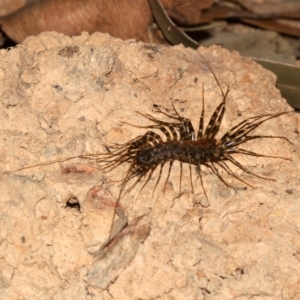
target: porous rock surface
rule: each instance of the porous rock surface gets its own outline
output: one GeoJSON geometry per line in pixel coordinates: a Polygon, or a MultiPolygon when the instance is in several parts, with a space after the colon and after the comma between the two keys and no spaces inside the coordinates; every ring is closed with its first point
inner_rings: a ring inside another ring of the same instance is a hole
{"type": "MultiPolygon", "coordinates": [[[[33,168],[0,176],[0,265],[0,299],[300,299],[300,239],[299,140],[299,117],[295,114],[287,114],[262,124],[253,134],[281,136],[287,137],[294,145],[282,139],[261,139],[247,142],[242,148],[265,154],[285,157],[293,160],[235,156],[240,163],[256,174],[277,180],[265,180],[248,175],[233,167],[239,178],[251,184],[252,188],[220,170],[220,174],[237,192],[227,187],[209,170],[203,168],[202,174],[208,200],[204,195],[193,168],[194,194],[191,189],[188,165],[184,165],[181,192],[179,196],[179,163],[175,163],[163,194],[163,189],[169,166],[164,167],[161,182],[152,194],[158,174],[154,172],[153,177],[140,193],[142,182],[120,200],[113,226],[115,237],[111,244],[101,251],[108,239],[116,201],[118,197],[120,180],[125,176],[129,165],[123,164],[109,172],[103,172],[100,166],[87,159],[80,159],[33,168]]],[[[197,129],[202,105],[202,85],[204,89],[206,122],[222,99],[222,94],[210,69],[199,53],[208,61],[223,89],[230,88],[225,115],[219,136],[238,122],[255,115],[291,110],[276,88],[274,75],[251,61],[216,46],[196,51],[182,46],[170,47],[147,45],[134,40],[122,41],[103,34],[83,35],[71,38],[55,33],[43,33],[10,50],[2,50],[0,62],[1,119],[0,160],[2,173],[30,165],[76,155],[108,152],[103,144],[124,143],[148,130],[131,126],[123,122],[144,126],[152,123],[136,111],[170,122],[165,115],[157,113],[153,105],[157,105],[166,112],[172,113],[172,102],[180,114],[190,119],[197,129]]]]}

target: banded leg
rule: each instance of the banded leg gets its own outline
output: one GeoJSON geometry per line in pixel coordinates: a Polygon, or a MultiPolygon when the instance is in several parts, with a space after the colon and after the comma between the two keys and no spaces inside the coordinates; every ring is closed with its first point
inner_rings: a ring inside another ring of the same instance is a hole
{"type": "Polygon", "coordinates": [[[171,170],[173,165],[173,161],[171,159],[169,162],[169,168],[168,173],[164,186],[163,191],[163,195],[165,192],[166,186],[169,179],[171,170]]]}
{"type": "Polygon", "coordinates": [[[237,153],[244,154],[244,155],[260,157],[273,158],[277,158],[291,161],[291,159],[289,158],[277,156],[266,155],[257,153],[243,149],[239,148],[235,149],[229,149],[230,151],[225,152],[230,154],[237,153]]]}
{"type": "Polygon", "coordinates": [[[229,91],[229,89],[228,87],[224,95],[223,96],[223,100],[220,104],[215,110],[212,116],[211,117],[204,134],[203,138],[213,139],[216,135],[218,132],[224,116],[225,111],[225,107],[226,99],[228,95],[229,91]]]}
{"type": "Polygon", "coordinates": [[[162,162],[160,165],[160,169],[157,181],[156,182],[152,192],[152,198],[154,194],[154,192],[160,180],[162,173],[162,172],[165,162],[162,162]]]}
{"type": "MultiPolygon", "coordinates": [[[[283,112],[281,113],[269,114],[265,115],[252,117],[245,120],[236,125],[232,128],[226,133],[223,136],[220,140],[220,143],[223,144],[230,143],[233,139],[237,139],[241,137],[246,136],[255,129],[263,123],[273,118],[279,117],[280,116],[290,112],[283,112]]],[[[287,140],[287,141],[291,143],[287,138],[281,137],[283,138],[287,140]]]]}
{"type": "Polygon", "coordinates": [[[201,166],[199,163],[196,167],[196,172],[200,179],[200,181],[204,195],[205,195],[206,199],[208,199],[205,188],[204,187],[202,176],[201,171],[201,166]]]}
{"type": "Polygon", "coordinates": [[[199,123],[199,127],[197,136],[197,140],[203,139],[204,131],[204,84],[202,84],[202,107],[199,123]]]}
{"type": "Polygon", "coordinates": [[[229,149],[237,146],[250,140],[265,138],[273,138],[282,139],[288,142],[293,145],[293,143],[285,137],[279,136],[268,136],[260,135],[257,135],[253,136],[245,136],[237,138],[234,138],[230,143],[229,141],[223,145],[222,149],[224,149],[224,150],[228,148],[229,149]]]}
{"type": "Polygon", "coordinates": [[[234,173],[226,163],[227,162],[221,161],[217,162],[216,162],[228,175],[232,176],[241,182],[247,185],[252,188],[253,188],[255,187],[243,180],[234,173]]]}
{"type": "Polygon", "coordinates": [[[216,134],[219,130],[221,124],[225,111],[225,102],[221,102],[221,103],[215,110],[213,114],[210,119],[210,120],[206,128],[205,132],[203,136],[203,139],[210,139],[214,138],[216,134]]]}
{"type": "Polygon", "coordinates": [[[189,167],[190,180],[192,191],[192,193],[194,193],[194,189],[192,175],[191,163],[190,159],[190,155],[188,156],[189,160],[189,165],[188,163],[189,167]]]}
{"type": "Polygon", "coordinates": [[[190,120],[181,116],[180,115],[176,109],[174,105],[174,103],[172,103],[173,107],[174,110],[177,116],[178,117],[175,117],[162,111],[159,109],[158,108],[159,112],[169,117],[177,120],[180,121],[180,126],[175,126],[178,127],[179,127],[180,135],[180,140],[195,140],[195,131],[192,124],[190,120]]]}
{"type": "Polygon", "coordinates": [[[226,182],[220,174],[218,170],[213,163],[214,162],[210,162],[210,164],[208,164],[209,167],[218,178],[227,186],[231,188],[236,192],[237,192],[235,188],[226,182]]]}
{"type": "Polygon", "coordinates": [[[238,161],[234,159],[231,155],[227,155],[226,158],[228,160],[233,164],[235,165],[246,173],[254,176],[258,178],[259,178],[267,180],[276,181],[275,179],[261,176],[254,173],[250,171],[245,167],[241,165],[238,161]]]}
{"type": "Polygon", "coordinates": [[[179,184],[180,182],[179,187],[179,195],[181,195],[181,190],[182,176],[182,163],[180,160],[180,177],[179,184]]]}

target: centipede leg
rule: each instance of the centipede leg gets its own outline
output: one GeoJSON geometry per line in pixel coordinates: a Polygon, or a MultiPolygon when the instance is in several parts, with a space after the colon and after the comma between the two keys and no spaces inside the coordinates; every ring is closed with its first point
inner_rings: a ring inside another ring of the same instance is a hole
{"type": "Polygon", "coordinates": [[[204,128],[204,112],[205,114],[204,107],[204,84],[202,84],[202,107],[199,123],[199,127],[197,136],[197,140],[199,140],[203,138],[204,130],[203,132],[204,128]]]}
{"type": "Polygon", "coordinates": [[[152,199],[154,194],[154,193],[157,186],[160,180],[162,173],[163,167],[165,163],[166,162],[163,162],[160,164],[160,168],[158,178],[153,189],[152,194],[152,199]]]}
{"type": "Polygon", "coordinates": [[[238,149],[234,149],[236,150],[229,153],[231,154],[234,153],[238,153],[250,156],[263,157],[270,158],[274,158],[288,160],[290,161],[291,159],[286,157],[276,156],[266,155],[257,153],[243,149],[239,148],[238,149]]]}
{"type": "Polygon", "coordinates": [[[275,179],[261,176],[254,173],[250,171],[245,167],[243,166],[231,156],[229,155],[227,155],[226,158],[228,160],[242,170],[246,173],[254,176],[258,178],[264,179],[267,180],[276,181],[275,179]]]}
{"type": "Polygon", "coordinates": [[[180,175],[179,179],[180,177],[179,182],[179,195],[181,195],[181,190],[182,176],[182,162],[180,162],[180,175]]]}
{"type": "Polygon", "coordinates": [[[218,170],[213,163],[214,162],[210,162],[210,164],[208,165],[216,176],[227,186],[231,188],[237,193],[237,190],[232,186],[226,182],[220,174],[218,170]]]}
{"type": "Polygon", "coordinates": [[[172,169],[173,162],[172,159],[169,163],[169,168],[168,173],[164,186],[163,191],[163,195],[165,192],[166,186],[170,176],[171,169],[172,169]]]}
{"type": "Polygon", "coordinates": [[[201,166],[199,163],[196,167],[196,171],[200,179],[200,181],[202,188],[204,194],[207,199],[208,199],[205,188],[204,187],[202,176],[201,171],[201,166]]]}
{"type": "Polygon", "coordinates": [[[253,186],[247,182],[243,180],[234,173],[225,162],[222,162],[220,161],[216,163],[227,173],[227,174],[232,176],[241,182],[247,185],[252,188],[254,188],[254,186],[253,186]]]}
{"type": "MultiPolygon", "coordinates": [[[[193,194],[194,192],[194,188],[193,184],[192,173],[191,162],[189,162],[189,166],[190,180],[192,191],[193,194]]],[[[189,158],[190,160],[190,157],[189,158]]]]}
{"type": "Polygon", "coordinates": [[[136,197],[136,199],[138,198],[141,192],[149,181],[151,179],[152,175],[154,172],[156,168],[155,166],[154,168],[152,168],[148,174],[146,179],[144,183],[138,193],[136,197]]]}

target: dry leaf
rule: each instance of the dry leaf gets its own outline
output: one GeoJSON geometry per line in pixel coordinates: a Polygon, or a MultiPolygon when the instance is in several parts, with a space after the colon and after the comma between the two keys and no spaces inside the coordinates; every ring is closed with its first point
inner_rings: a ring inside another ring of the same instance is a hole
{"type": "MultiPolygon", "coordinates": [[[[149,26],[154,22],[148,1],[114,0],[109,1],[101,0],[71,0],[67,1],[55,0],[44,0],[25,7],[9,15],[0,18],[0,24],[3,30],[8,37],[18,43],[22,42],[28,35],[36,35],[44,31],[56,31],[71,36],[80,35],[83,30],[92,33],[97,31],[110,34],[115,37],[126,39],[134,38],[146,42],[150,42],[149,33],[149,26]]],[[[179,22],[186,24],[196,23],[200,18],[201,9],[211,6],[214,0],[197,1],[193,0],[166,0],[161,2],[170,14],[179,22]]]]}

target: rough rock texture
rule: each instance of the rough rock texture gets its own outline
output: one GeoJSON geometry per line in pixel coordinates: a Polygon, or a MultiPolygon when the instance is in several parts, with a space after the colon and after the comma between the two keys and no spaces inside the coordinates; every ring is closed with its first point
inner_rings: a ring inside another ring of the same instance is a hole
{"type": "MultiPolygon", "coordinates": [[[[157,172],[137,198],[142,183],[119,202],[113,229],[117,235],[111,244],[100,252],[108,238],[115,205],[119,190],[119,180],[125,176],[128,165],[122,165],[107,174],[100,167],[85,159],[33,168],[2,176],[0,180],[0,259],[0,299],[300,299],[300,190],[298,186],[299,154],[299,117],[295,114],[287,114],[263,124],[254,134],[284,136],[290,139],[294,146],[281,139],[264,139],[248,142],[243,148],[266,154],[292,158],[292,162],[280,159],[235,156],[240,163],[259,175],[277,179],[273,181],[250,176],[234,168],[240,178],[253,185],[254,189],[220,171],[224,179],[237,189],[237,193],[226,186],[209,170],[203,169],[203,179],[208,198],[204,197],[199,180],[193,175],[195,191],[192,195],[188,165],[183,166],[182,195],[179,195],[179,164],[175,163],[164,195],[162,191],[168,168],[164,169],[161,181],[152,198],[157,172]]],[[[126,142],[140,134],[145,133],[146,129],[133,127],[123,122],[144,126],[151,122],[135,112],[150,113],[157,118],[170,121],[165,116],[154,111],[153,103],[171,111],[172,103],[183,116],[190,118],[197,129],[202,100],[202,83],[204,87],[206,120],[222,99],[221,91],[200,53],[206,58],[224,90],[229,86],[230,91],[226,106],[226,114],[220,134],[244,119],[257,115],[290,109],[276,88],[274,75],[252,62],[218,47],[195,51],[181,46],[173,47],[153,46],[133,41],[121,41],[102,34],[83,35],[71,38],[55,33],[46,33],[30,38],[14,49],[1,51],[0,67],[1,101],[0,112],[1,133],[0,146],[1,170],[7,171],[33,164],[75,155],[105,152],[104,144],[126,142]]]]}

